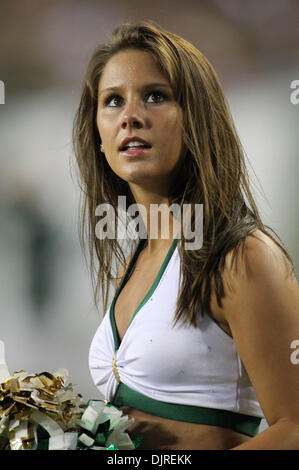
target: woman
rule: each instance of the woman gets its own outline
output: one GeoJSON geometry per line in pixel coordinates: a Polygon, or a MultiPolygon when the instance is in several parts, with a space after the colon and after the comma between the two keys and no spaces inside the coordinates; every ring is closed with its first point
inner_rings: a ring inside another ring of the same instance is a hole
{"type": "Polygon", "coordinates": [[[284,246],[269,234],[262,222],[250,190],[242,150],[217,76],[206,58],[187,41],[148,22],[135,25],[122,24],[113,33],[112,41],[96,49],[89,63],[80,105],[74,123],[74,147],[84,191],[81,237],[84,243],[87,214],[90,251],[96,302],[101,288],[105,315],[91,343],[89,362],[93,380],[106,400],[119,406],[136,420],[129,430],[133,437],[143,435],[143,449],[299,449],[299,366],[290,360],[292,342],[299,338],[299,290],[292,260],[284,246]],[[107,203],[117,211],[119,196],[125,196],[125,210],[135,203],[141,208],[144,237],[140,237],[126,260],[119,240],[96,232],[100,205],[107,203]],[[161,223],[152,222],[152,204],[188,206],[191,212],[189,231],[202,238],[202,245],[194,249],[186,249],[188,238],[177,215],[164,211],[170,226],[169,234],[161,223]],[[120,261],[116,294],[108,307],[109,284],[114,280],[111,268],[113,255],[120,261]],[[195,213],[196,204],[203,204],[203,220],[202,231],[195,213]],[[270,427],[258,435],[258,425],[264,415],[270,427]],[[99,262],[98,269],[94,263],[94,254],[99,262]]]}

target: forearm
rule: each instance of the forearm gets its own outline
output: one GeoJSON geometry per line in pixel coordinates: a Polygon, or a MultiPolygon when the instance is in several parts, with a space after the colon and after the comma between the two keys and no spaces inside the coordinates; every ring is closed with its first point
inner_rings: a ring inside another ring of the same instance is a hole
{"type": "Polygon", "coordinates": [[[262,432],[246,442],[229,450],[299,450],[299,424],[290,421],[284,420],[286,421],[279,421],[262,432]]]}

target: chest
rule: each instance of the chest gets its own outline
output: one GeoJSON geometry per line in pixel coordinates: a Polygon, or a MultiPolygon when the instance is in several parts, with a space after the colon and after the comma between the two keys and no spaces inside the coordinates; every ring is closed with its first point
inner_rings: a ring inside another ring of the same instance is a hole
{"type": "Polygon", "coordinates": [[[149,294],[154,290],[156,281],[162,265],[165,253],[162,253],[157,257],[147,261],[140,255],[129,278],[121,289],[114,306],[114,316],[117,329],[120,340],[122,339],[136,311],[144,299],[145,301],[148,293],[149,294]]]}
{"type": "MultiPolygon", "coordinates": [[[[144,257],[142,252],[139,256],[132,270],[117,297],[114,307],[114,313],[115,323],[118,335],[121,342],[129,326],[132,319],[141,307],[146,303],[148,298],[155,290],[160,281],[160,277],[167,266],[165,262],[166,251],[161,251],[155,258],[153,257],[149,260],[144,257]]],[[[232,334],[228,324],[214,315],[215,301],[215,294],[212,293],[211,302],[210,306],[213,314],[213,318],[219,328],[232,338],[232,334]]]]}

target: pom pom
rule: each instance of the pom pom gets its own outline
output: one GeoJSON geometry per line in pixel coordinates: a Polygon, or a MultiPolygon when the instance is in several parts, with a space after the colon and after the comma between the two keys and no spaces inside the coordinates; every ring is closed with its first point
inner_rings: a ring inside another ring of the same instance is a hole
{"type": "Polygon", "coordinates": [[[72,384],[66,384],[68,373],[66,369],[60,369],[53,374],[49,372],[30,374],[23,369],[10,375],[4,359],[4,344],[0,340],[0,450],[130,450],[139,447],[141,441],[141,437],[132,442],[126,430],[135,421],[122,414],[121,410],[102,401],[90,400],[87,404],[83,403],[82,395],[74,393],[72,384]]]}

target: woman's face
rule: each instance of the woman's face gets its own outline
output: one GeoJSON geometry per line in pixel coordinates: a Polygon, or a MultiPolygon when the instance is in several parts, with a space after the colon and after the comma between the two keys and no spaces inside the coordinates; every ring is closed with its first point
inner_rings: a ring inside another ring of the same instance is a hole
{"type": "Polygon", "coordinates": [[[163,73],[151,53],[145,51],[128,49],[117,53],[108,61],[104,69],[99,83],[98,96],[97,125],[107,161],[113,171],[121,178],[128,182],[132,188],[134,184],[166,195],[184,156],[182,137],[183,112],[181,108],[175,99],[167,78],[163,73]],[[128,138],[135,140],[141,139],[146,143],[144,147],[139,147],[133,143],[132,147],[126,147],[124,140],[128,138]]]}

